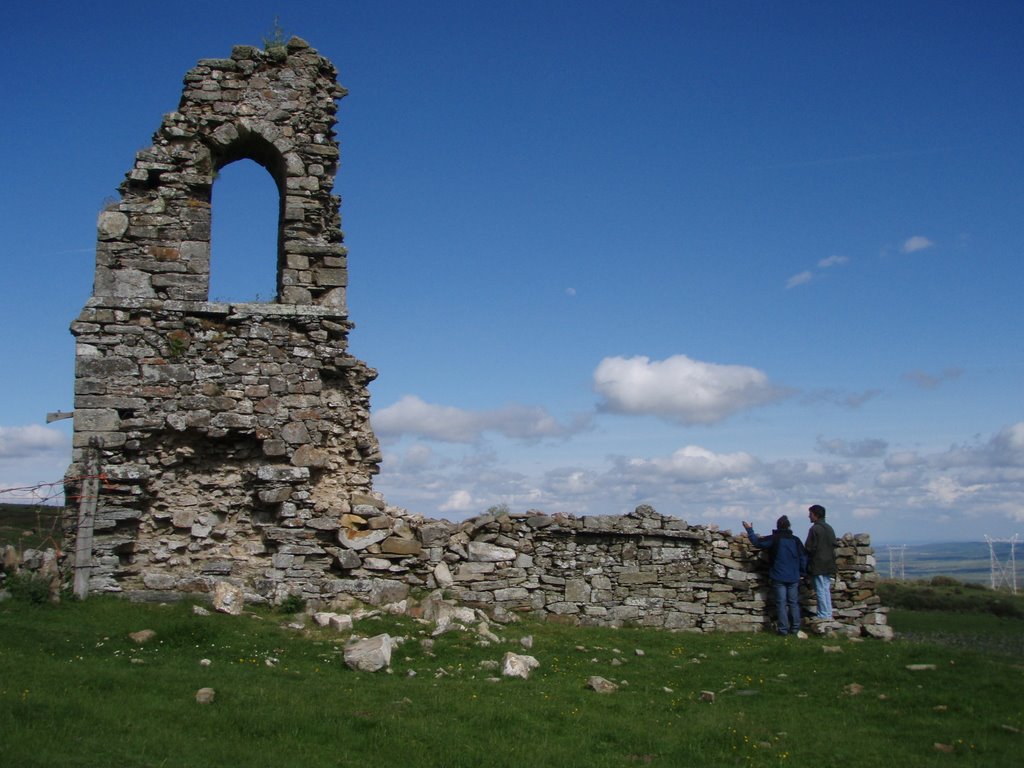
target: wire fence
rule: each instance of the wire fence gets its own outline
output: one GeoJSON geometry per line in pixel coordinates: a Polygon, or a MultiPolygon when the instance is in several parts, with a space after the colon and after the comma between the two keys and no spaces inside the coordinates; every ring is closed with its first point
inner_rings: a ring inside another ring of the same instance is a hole
{"type": "Polygon", "coordinates": [[[84,500],[83,492],[90,488],[98,489],[106,485],[107,477],[103,474],[66,477],[59,481],[37,483],[29,486],[0,487],[0,545],[12,544],[20,551],[31,548],[36,549],[51,547],[59,552],[63,550],[65,510],[76,507],[84,500]]]}
{"type": "Polygon", "coordinates": [[[4,488],[0,487],[0,503],[25,504],[50,504],[55,500],[63,498],[64,504],[69,506],[82,500],[82,495],[73,490],[85,488],[85,480],[97,479],[105,485],[108,478],[105,474],[101,474],[66,477],[59,481],[38,483],[34,485],[4,488]]]}

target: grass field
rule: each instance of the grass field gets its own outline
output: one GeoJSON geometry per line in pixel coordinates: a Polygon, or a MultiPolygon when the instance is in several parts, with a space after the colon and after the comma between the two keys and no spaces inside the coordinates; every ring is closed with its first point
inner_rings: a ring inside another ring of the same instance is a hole
{"type": "Polygon", "coordinates": [[[894,611],[894,626],[913,640],[853,642],[836,638],[784,639],[765,634],[695,635],[636,629],[580,629],[551,624],[491,626],[504,642],[482,647],[475,633],[445,633],[425,647],[431,628],[408,618],[374,618],[357,623],[356,631],[364,637],[385,631],[407,639],[393,654],[391,673],[356,673],[343,665],[343,635],[320,629],[290,630],[291,614],[195,615],[189,605],[153,606],[98,597],[54,606],[10,599],[0,604],[0,761],[17,766],[644,766],[859,766],[1019,766],[1024,716],[1020,655],[997,639],[987,646],[977,638],[1021,638],[1024,621],[981,614],[894,611]],[[489,666],[509,650],[533,655],[541,664],[528,680],[499,679],[489,666]],[[598,694],[585,686],[592,674],[621,684],[613,694],[598,694]],[[127,635],[142,628],[156,631],[153,641],[137,646],[127,635]],[[214,687],[217,699],[207,706],[195,702],[200,687],[214,687]],[[534,639],[529,652],[519,642],[528,634],[534,639]],[[704,691],[714,692],[714,702],[701,700],[704,691]]]}
{"type": "Polygon", "coordinates": [[[28,548],[59,548],[62,543],[62,534],[60,516],[64,508],[50,505],[7,504],[0,502],[0,547],[8,543],[22,550],[28,548]]]}

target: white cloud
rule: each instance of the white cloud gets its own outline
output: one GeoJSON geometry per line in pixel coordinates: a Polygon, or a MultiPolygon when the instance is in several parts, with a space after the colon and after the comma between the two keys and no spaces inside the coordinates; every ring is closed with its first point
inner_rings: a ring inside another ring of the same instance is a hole
{"type": "Polygon", "coordinates": [[[920,485],[921,479],[921,471],[914,469],[904,469],[902,470],[886,471],[878,474],[875,480],[876,485],[881,488],[894,489],[892,488],[916,487],[920,485]]]}
{"type": "Polygon", "coordinates": [[[573,497],[593,493],[598,489],[598,479],[596,474],[592,471],[576,468],[562,468],[546,472],[545,477],[545,489],[555,495],[573,497]]]}
{"type": "Polygon", "coordinates": [[[657,458],[647,459],[637,458],[626,460],[620,463],[619,468],[630,478],[635,479],[639,477],[656,478],[685,483],[700,483],[747,475],[756,470],[758,463],[750,454],[743,452],[727,454],[719,454],[698,446],[690,445],[677,450],[667,458],[657,458]]]}
{"type": "MultiPolygon", "coordinates": [[[[786,290],[791,289],[798,286],[810,283],[814,278],[814,272],[810,270],[805,270],[789,278],[786,283],[786,290]]],[[[849,258],[841,255],[834,255],[821,259],[817,263],[817,269],[823,270],[848,263],[849,258]]]]}
{"type": "Polygon", "coordinates": [[[883,456],[888,448],[886,441],[879,439],[866,439],[858,441],[848,441],[841,439],[834,439],[826,440],[819,436],[817,440],[817,450],[824,453],[849,458],[874,458],[883,456]]]}
{"type": "Polygon", "coordinates": [[[415,513],[461,519],[480,514],[493,504],[504,503],[515,513],[531,509],[585,515],[626,513],[642,503],[697,524],[714,524],[737,531],[740,518],[769,523],[784,513],[801,522],[810,503],[823,502],[837,531],[869,532],[876,541],[969,539],[983,531],[998,535],[1014,532],[1015,521],[1024,520],[1024,422],[1017,422],[986,437],[932,453],[902,449],[880,456],[881,441],[838,438],[819,440],[818,449],[842,458],[837,461],[815,461],[799,455],[771,459],[740,448],[720,449],[691,444],[660,454],[614,456],[562,463],[546,447],[543,461],[531,450],[521,466],[486,443],[436,445],[431,451],[411,449],[398,461],[385,445],[385,468],[375,485],[392,502],[408,507],[415,513]]]}
{"type": "Polygon", "coordinates": [[[919,236],[913,236],[904,241],[901,247],[901,252],[908,254],[933,247],[934,243],[926,237],[918,235],[919,236]]]}
{"type": "Polygon", "coordinates": [[[440,505],[439,509],[444,512],[464,512],[472,510],[475,504],[472,494],[468,491],[464,489],[459,489],[452,493],[445,502],[440,505]]]}
{"type": "Polygon", "coordinates": [[[891,453],[885,460],[885,466],[892,469],[899,469],[916,466],[923,463],[921,459],[916,452],[910,451],[902,451],[891,453]]]}
{"type": "Polygon", "coordinates": [[[811,271],[803,271],[789,278],[786,283],[786,289],[791,289],[795,287],[809,283],[813,279],[813,275],[811,271]]]}
{"type": "Polygon", "coordinates": [[[766,479],[773,488],[788,489],[809,485],[816,486],[840,484],[846,481],[850,475],[850,469],[844,465],[829,464],[813,461],[789,460],[779,460],[766,464],[766,479]]]}
{"type": "Polygon", "coordinates": [[[851,513],[854,518],[859,519],[872,519],[877,517],[881,514],[881,510],[876,507],[855,507],[851,513]]]}
{"type": "Polygon", "coordinates": [[[1004,466],[1024,467],[1024,422],[1018,422],[1014,424],[1004,428],[991,439],[986,452],[997,465],[1004,466]]]}
{"type": "Polygon", "coordinates": [[[713,424],[743,410],[775,402],[785,397],[788,392],[771,384],[766,374],[752,367],[699,362],[684,355],[677,355],[661,361],[652,361],[646,356],[604,358],[593,373],[595,390],[604,397],[600,409],[608,412],[636,415],[652,415],[680,424],[713,424]]]}
{"type": "Polygon", "coordinates": [[[68,438],[63,432],[37,425],[30,426],[8,427],[0,426],[0,458],[25,458],[29,456],[68,450],[68,438]]]}
{"type": "Polygon", "coordinates": [[[844,265],[849,262],[849,258],[841,255],[833,255],[818,261],[818,268],[825,269],[835,266],[844,265]]]}
{"type": "Polygon", "coordinates": [[[574,297],[578,294],[577,293],[576,289],[572,287],[569,287],[565,289],[566,296],[574,297]]]}
{"type": "Polygon", "coordinates": [[[926,483],[925,487],[929,494],[935,497],[940,503],[948,505],[958,501],[964,496],[973,493],[975,489],[963,487],[953,478],[946,476],[941,476],[933,478],[926,483]]]}
{"type": "Polygon", "coordinates": [[[1018,422],[1002,429],[986,442],[981,444],[954,446],[945,453],[935,457],[934,462],[938,467],[945,469],[960,467],[989,468],[1024,468],[1024,422],[1018,422]]]}
{"type": "Polygon", "coordinates": [[[589,427],[590,416],[581,416],[566,424],[562,424],[541,407],[511,404],[502,408],[484,411],[470,411],[451,406],[427,403],[415,395],[406,395],[394,404],[374,413],[372,419],[374,429],[381,437],[395,437],[403,435],[416,435],[426,439],[457,443],[472,443],[480,440],[484,432],[494,432],[510,438],[529,441],[547,438],[566,438],[589,427]]]}

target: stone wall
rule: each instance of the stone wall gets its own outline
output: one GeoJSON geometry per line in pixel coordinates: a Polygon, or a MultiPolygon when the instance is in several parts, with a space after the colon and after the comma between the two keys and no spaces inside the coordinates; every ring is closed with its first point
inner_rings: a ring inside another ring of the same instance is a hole
{"type": "Polygon", "coordinates": [[[93,295],[70,328],[76,339],[76,363],[73,462],[68,472],[68,497],[77,497],[94,461],[105,480],[95,516],[90,589],[114,590],[137,583],[157,565],[227,576],[238,557],[281,551],[303,530],[319,531],[351,508],[352,500],[368,493],[381,456],[370,426],[368,384],[377,373],[348,354],[347,255],[342,243],[338,198],[331,194],[339,153],[333,130],[337,99],[344,95],[332,64],[295,37],[286,46],[268,51],[236,46],[230,58],[204,60],[187,73],[178,110],[165,116],[149,147],[140,151],[120,188],[121,199],[99,214],[93,295]],[[279,188],[277,298],[271,303],[219,303],[209,301],[211,199],[216,173],[225,165],[246,158],[264,166],[279,188]]]}
{"type": "MultiPolygon", "coordinates": [[[[425,518],[385,504],[371,495],[352,506],[352,511],[311,526],[284,528],[272,521],[246,520],[243,525],[225,524],[221,531],[197,530],[188,511],[173,532],[163,537],[163,556],[150,558],[131,574],[122,574],[118,585],[136,599],[167,600],[204,596],[223,580],[241,588],[248,602],[278,601],[296,595],[320,610],[347,604],[354,598],[374,606],[402,601],[414,590],[440,590],[460,604],[481,609],[501,621],[514,614],[584,625],[621,626],[631,624],[686,631],[758,631],[771,625],[765,562],[745,538],[662,515],[645,505],[628,515],[579,517],[538,513],[485,515],[459,523],[425,518]]],[[[837,550],[838,572],[833,593],[836,621],[851,633],[887,637],[886,612],[876,594],[875,560],[868,535],[844,534],[837,550]]],[[[810,588],[802,596],[806,609],[814,604],[810,588]]]]}
{"type": "MultiPolygon", "coordinates": [[[[457,524],[405,515],[403,511],[364,505],[343,520],[336,539],[343,547],[336,562],[348,574],[329,588],[376,604],[402,597],[410,585],[442,590],[461,603],[481,608],[499,619],[512,613],[587,625],[619,626],[632,624],[687,631],[757,631],[771,624],[766,604],[768,585],[763,557],[741,536],[663,516],[645,504],[626,516],[486,515],[457,524]]],[[[876,594],[875,560],[868,535],[845,534],[837,551],[838,573],[833,592],[836,621],[853,633],[887,637],[886,612],[876,594]]],[[[813,604],[812,589],[802,595],[807,608],[813,604]]],[[[278,565],[304,568],[304,561],[278,565]]]]}

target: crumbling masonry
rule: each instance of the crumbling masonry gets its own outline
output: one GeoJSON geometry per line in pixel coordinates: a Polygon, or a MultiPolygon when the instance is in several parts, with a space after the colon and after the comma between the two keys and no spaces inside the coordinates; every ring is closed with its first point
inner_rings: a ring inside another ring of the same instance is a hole
{"type": "Polygon", "coordinates": [[[302,41],[293,38],[285,49],[235,48],[230,59],[203,60],[187,74],[178,111],[166,115],[149,148],[140,151],[120,190],[122,199],[99,214],[94,294],[71,328],[77,338],[73,462],[69,476],[84,476],[90,445],[98,448],[105,482],[96,517],[92,590],[181,584],[183,573],[194,575],[193,589],[204,589],[209,576],[246,578],[261,593],[273,593],[275,585],[263,582],[264,558],[337,526],[337,519],[368,493],[381,456],[369,423],[368,384],[376,373],[347,353],[346,258],[333,182],[340,153],[333,132],[337,99],[343,96],[333,65],[302,41]],[[209,302],[211,194],[218,170],[241,158],[256,161],[268,171],[279,191],[277,302],[232,304],[209,302]]]}
{"type": "MultiPolygon", "coordinates": [[[[331,192],[339,154],[333,131],[337,99],[343,96],[333,65],[297,37],[281,48],[236,47],[228,59],[203,60],[187,74],[179,109],[165,117],[150,147],[140,152],[120,189],[122,199],[99,214],[94,294],[71,328],[77,339],[73,462],[68,473],[69,497],[81,493],[83,476],[103,477],[95,514],[86,516],[92,541],[78,565],[91,591],[118,591],[159,600],[209,594],[220,581],[240,587],[249,601],[279,601],[292,594],[325,606],[355,597],[376,604],[401,601],[413,587],[446,589],[451,596],[498,616],[518,612],[587,624],[639,624],[685,630],[757,630],[767,625],[764,569],[744,539],[639,508],[628,516],[488,515],[458,524],[422,518],[384,504],[370,485],[381,458],[369,421],[368,385],[376,373],[347,353],[346,264],[336,197],[331,192]],[[279,189],[277,300],[271,304],[209,302],[211,194],[218,169],[246,158],[266,168],[279,189]]],[[[839,553],[840,571],[834,598],[839,618],[851,631],[886,636],[885,613],[875,593],[875,567],[868,537],[846,535],[839,553]]],[[[69,520],[69,533],[85,542],[82,521],[69,520]]]]}

